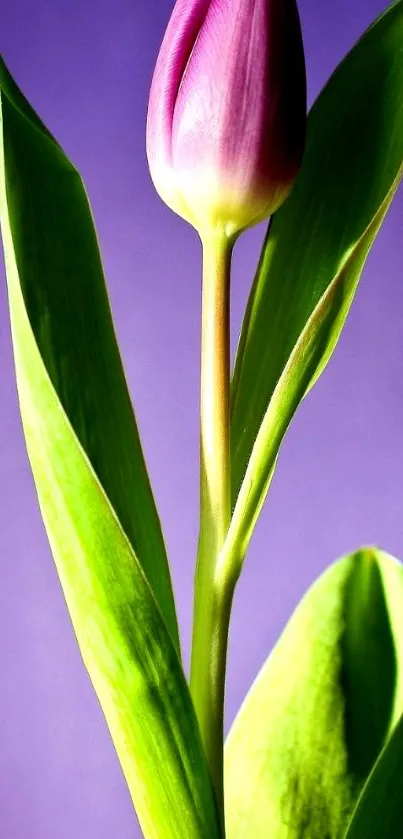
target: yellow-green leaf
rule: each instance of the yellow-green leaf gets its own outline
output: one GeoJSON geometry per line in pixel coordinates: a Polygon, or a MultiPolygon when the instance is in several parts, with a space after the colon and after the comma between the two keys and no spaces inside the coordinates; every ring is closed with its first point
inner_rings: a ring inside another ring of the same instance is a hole
{"type": "Polygon", "coordinates": [[[383,747],[403,710],[403,567],[395,559],[379,550],[366,548],[340,560],[328,569],[305,595],[251,689],[230,731],[225,750],[225,788],[227,839],[342,839],[359,795],[383,747]]]}
{"type": "Polygon", "coordinates": [[[195,714],[179,658],[175,614],[164,548],[117,349],[90,210],[79,175],[19,92],[1,64],[0,184],[1,216],[18,392],[25,436],[42,514],[81,653],[105,715],[146,839],[221,839],[219,818],[195,714]]]}

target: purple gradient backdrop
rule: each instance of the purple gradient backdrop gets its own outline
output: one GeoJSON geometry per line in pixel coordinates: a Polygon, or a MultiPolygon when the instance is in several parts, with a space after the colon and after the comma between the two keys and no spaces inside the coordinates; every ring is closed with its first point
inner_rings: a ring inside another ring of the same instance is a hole
{"type": "MultiPolygon", "coordinates": [[[[161,204],[152,187],[145,160],[144,129],[148,90],[154,61],[172,5],[171,0],[15,0],[2,6],[0,48],[17,82],[84,175],[98,227],[118,335],[169,550],[185,652],[188,661],[198,500],[198,373],[200,299],[198,241],[195,233],[161,204]]],[[[257,528],[235,602],[229,657],[227,726],[231,722],[244,695],[294,606],[317,574],[335,558],[363,543],[375,543],[403,558],[403,310],[402,287],[403,245],[403,196],[400,192],[373,250],[346,329],[326,373],[300,411],[286,440],[268,502],[257,528]]],[[[75,643],[40,518],[22,436],[16,398],[4,282],[0,282],[0,452],[1,529],[0,648],[2,679],[0,698],[0,836],[9,839],[132,839],[140,834],[121,772],[101,713],[75,643]]],[[[300,8],[306,47],[310,102],[340,59],[386,3],[382,0],[301,0],[300,8]]],[[[236,247],[233,286],[233,332],[236,336],[263,233],[263,226],[247,233],[236,247]]]]}

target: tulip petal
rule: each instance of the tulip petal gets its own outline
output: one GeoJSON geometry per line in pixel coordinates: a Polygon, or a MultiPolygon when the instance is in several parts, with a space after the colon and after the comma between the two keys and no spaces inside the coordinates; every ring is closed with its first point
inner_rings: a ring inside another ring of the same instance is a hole
{"type": "Polygon", "coordinates": [[[181,201],[172,177],[172,125],[176,100],[186,66],[209,7],[209,0],[180,0],[176,4],[166,30],[156,64],[151,87],[147,119],[147,155],[151,174],[155,187],[165,202],[177,212],[181,201]]]}
{"type": "Polygon", "coordinates": [[[182,189],[186,197],[186,186],[194,194],[196,182],[210,192],[209,203],[217,203],[217,216],[239,215],[239,205],[249,196],[245,212],[251,213],[250,203],[256,204],[256,216],[267,215],[283,200],[299,168],[303,143],[301,136],[306,104],[303,52],[296,3],[274,3],[263,0],[212,0],[187,65],[176,100],[172,133],[173,163],[178,176],[182,172],[182,189]]]}

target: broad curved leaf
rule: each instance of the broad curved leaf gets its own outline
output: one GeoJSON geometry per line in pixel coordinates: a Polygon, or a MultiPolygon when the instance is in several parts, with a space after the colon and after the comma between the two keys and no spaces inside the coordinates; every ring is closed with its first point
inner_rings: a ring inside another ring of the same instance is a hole
{"type": "Polygon", "coordinates": [[[9,214],[13,247],[27,314],[47,372],[56,391],[62,407],[136,553],[158,602],[175,645],[179,648],[178,630],[169,571],[163,537],[149,481],[114,331],[95,231],[89,204],[80,176],[17,87],[0,57],[0,91],[3,126],[4,173],[7,202],[2,211],[9,214]]]}
{"type": "Polygon", "coordinates": [[[337,69],[314,105],[309,116],[306,154],[301,172],[291,196],[274,217],[270,226],[247,307],[236,358],[231,395],[231,447],[233,504],[236,510],[236,526],[243,526],[243,550],[265,497],[279,447],[297,407],[326,364],[337,341],[355,292],[366,257],[402,175],[403,149],[403,0],[399,0],[384,13],[357,44],[337,69]],[[343,278],[343,294],[330,292],[347,265],[349,273],[348,282],[343,278]],[[324,300],[330,293],[332,297],[330,311],[324,300]]]}
{"type": "Polygon", "coordinates": [[[221,839],[219,818],[195,714],[178,655],[175,620],[164,550],[115,341],[90,212],[80,178],[1,67],[0,203],[18,391],[25,435],[41,509],[80,649],[105,715],[145,836],[149,839],[221,839]]]}
{"type": "Polygon", "coordinates": [[[403,718],[402,716],[390,739],[384,748],[361,795],[351,823],[344,839],[399,839],[403,831],[403,718]]]}
{"type": "Polygon", "coordinates": [[[328,569],[305,595],[251,689],[230,731],[225,750],[225,787],[227,839],[339,839],[343,836],[361,790],[383,746],[403,710],[403,568],[393,557],[368,547],[340,560],[328,569]]]}

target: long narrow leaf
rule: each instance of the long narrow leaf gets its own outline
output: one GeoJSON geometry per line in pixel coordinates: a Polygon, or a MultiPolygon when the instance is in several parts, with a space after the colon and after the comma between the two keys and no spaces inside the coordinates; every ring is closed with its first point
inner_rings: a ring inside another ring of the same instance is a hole
{"type": "Polygon", "coordinates": [[[195,714],[178,655],[173,607],[163,546],[117,352],[89,208],[79,176],[27,105],[2,67],[0,173],[2,225],[18,391],[24,430],[40,506],[80,649],[102,707],[145,835],[149,839],[221,839],[219,819],[195,714]]]}
{"type": "Polygon", "coordinates": [[[0,89],[3,130],[4,177],[7,200],[3,207],[3,214],[8,214],[19,279],[29,320],[45,366],[62,406],[140,561],[159,604],[175,645],[179,648],[176,615],[165,548],[160,525],[149,482],[114,332],[97,241],[89,205],[80,176],[18,89],[0,58],[0,89]]]}
{"type": "Polygon", "coordinates": [[[402,165],[384,201],[379,208],[371,223],[358,242],[351,250],[342,266],[322,296],[300,335],[274,391],[253,448],[251,456],[236,504],[221,559],[223,566],[234,557],[238,558],[237,574],[244,556],[257,518],[265,498],[275,467],[279,449],[290,421],[299,403],[314,385],[327,363],[338,340],[354,296],[367,255],[384,218],[403,175],[402,165]]]}
{"type": "Polygon", "coordinates": [[[232,386],[231,444],[233,502],[235,506],[241,487],[246,499],[251,489],[255,496],[246,515],[242,503],[238,508],[237,521],[250,531],[267,491],[278,448],[297,407],[327,361],[336,343],[353,298],[365,260],[402,174],[403,148],[403,0],[398,0],[375,23],[340,65],[319,97],[309,116],[307,148],[302,170],[290,198],[272,220],[250,297],[239,343],[232,386]],[[349,288],[342,302],[339,294],[334,294],[330,312],[323,302],[348,262],[350,275],[349,288]],[[302,345],[311,344],[305,365],[302,345]],[[305,333],[309,329],[315,332],[314,342],[305,333]],[[275,447],[269,440],[274,434],[276,438],[275,447]],[[322,328],[321,318],[325,313],[326,321],[322,328]],[[252,456],[253,468],[247,468],[252,456]]]}

